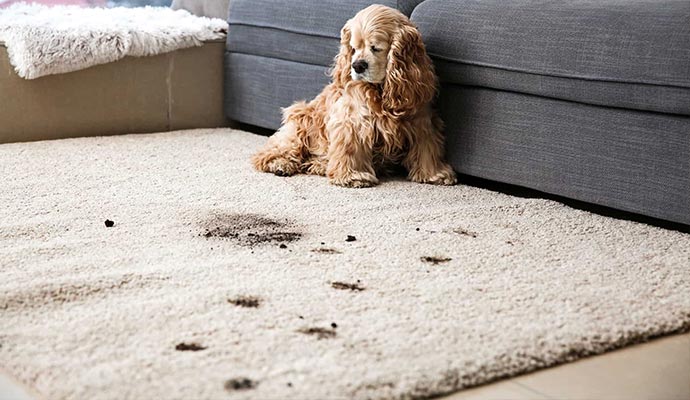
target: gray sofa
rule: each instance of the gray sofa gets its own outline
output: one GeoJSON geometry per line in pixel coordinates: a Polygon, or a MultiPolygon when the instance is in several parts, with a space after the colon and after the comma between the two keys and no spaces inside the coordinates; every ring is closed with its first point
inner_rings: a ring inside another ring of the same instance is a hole
{"type": "MultiPolygon", "coordinates": [[[[690,0],[602,0],[598,1],[486,0],[378,1],[398,8],[419,26],[442,83],[438,106],[446,125],[448,159],[458,172],[679,223],[690,224],[690,0]]],[[[230,119],[275,130],[280,125],[280,109],[297,100],[313,98],[329,80],[326,73],[338,48],[339,31],[346,20],[371,1],[309,0],[230,0],[228,21],[230,25],[225,58],[226,79],[225,112],[230,119]]]]}

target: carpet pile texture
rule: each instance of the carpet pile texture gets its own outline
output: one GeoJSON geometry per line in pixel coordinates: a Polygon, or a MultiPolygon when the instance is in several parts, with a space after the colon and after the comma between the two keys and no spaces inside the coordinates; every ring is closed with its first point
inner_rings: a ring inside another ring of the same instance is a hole
{"type": "Polygon", "coordinates": [[[48,75],[70,72],[115,61],[128,56],[149,56],[173,51],[179,49],[202,45],[204,41],[223,39],[227,32],[227,23],[223,20],[195,16],[184,10],[175,11],[165,7],[113,8],[87,8],[75,6],[48,6],[37,4],[17,3],[5,9],[0,8],[0,43],[6,45],[11,64],[22,78],[33,79],[48,75]]]}
{"type": "Polygon", "coordinates": [[[379,187],[351,190],[329,185],[325,178],[310,176],[283,178],[255,172],[247,160],[267,139],[241,131],[218,129],[0,145],[0,310],[0,367],[44,397],[52,399],[391,398],[424,398],[592,355],[657,336],[690,331],[690,235],[574,209],[550,200],[515,197],[470,186],[440,187],[410,183],[401,178],[385,179],[379,187]]]}

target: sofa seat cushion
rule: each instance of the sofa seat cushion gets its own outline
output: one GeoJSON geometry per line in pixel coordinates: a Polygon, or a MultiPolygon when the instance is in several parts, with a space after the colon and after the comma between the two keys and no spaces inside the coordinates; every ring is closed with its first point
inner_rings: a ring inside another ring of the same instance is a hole
{"type": "Polygon", "coordinates": [[[599,105],[680,114],[690,116],[690,2],[683,0],[610,0],[588,1],[496,0],[427,0],[414,9],[412,18],[422,32],[429,53],[435,60],[439,76],[443,82],[494,88],[599,105]]]}
{"type": "Polygon", "coordinates": [[[286,0],[231,0],[228,19],[229,29],[227,44],[228,51],[300,62],[324,66],[330,65],[338,51],[340,31],[345,22],[360,10],[374,3],[382,4],[399,9],[408,16],[421,0],[381,0],[374,2],[370,0],[354,0],[345,2],[340,0],[302,0],[298,1],[286,0]]]}

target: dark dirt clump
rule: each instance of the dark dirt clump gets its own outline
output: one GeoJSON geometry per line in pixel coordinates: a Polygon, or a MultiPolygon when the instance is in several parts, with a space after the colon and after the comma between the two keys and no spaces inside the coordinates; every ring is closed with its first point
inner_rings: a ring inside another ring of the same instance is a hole
{"type": "Polygon", "coordinates": [[[328,339],[335,338],[337,334],[336,334],[335,330],[331,329],[316,327],[310,328],[304,328],[297,331],[303,334],[315,336],[320,340],[323,339],[328,339]]]}
{"type": "Polygon", "coordinates": [[[332,248],[317,248],[310,250],[315,253],[328,254],[341,254],[342,252],[336,249],[332,248]]]}
{"type": "Polygon", "coordinates": [[[248,378],[242,378],[235,378],[227,380],[224,384],[225,391],[233,391],[254,389],[259,383],[248,378]]]}
{"type": "Polygon", "coordinates": [[[264,244],[279,243],[283,244],[301,239],[302,233],[295,229],[289,221],[285,220],[275,220],[263,216],[252,214],[218,214],[212,216],[201,224],[204,231],[198,235],[208,238],[212,238],[229,239],[243,246],[251,247],[264,244]]]}
{"type": "Polygon", "coordinates": [[[182,342],[184,343],[180,343],[175,346],[175,350],[180,351],[199,351],[204,350],[207,348],[196,343],[186,343],[182,342]]]}
{"type": "Polygon", "coordinates": [[[347,237],[345,241],[348,242],[352,242],[357,240],[355,236],[349,235],[347,235],[347,237]]]}
{"type": "Polygon", "coordinates": [[[254,296],[237,296],[239,297],[232,298],[227,300],[229,303],[239,307],[252,308],[258,308],[262,302],[261,298],[254,296]]]}
{"type": "Polygon", "coordinates": [[[338,328],[337,327],[337,325],[334,321],[332,324],[331,322],[331,327],[334,329],[338,328]]]}
{"type": "Polygon", "coordinates": [[[331,284],[332,287],[336,289],[342,290],[361,291],[365,290],[365,288],[359,285],[359,280],[358,283],[333,282],[331,284]]]}
{"type": "Polygon", "coordinates": [[[106,219],[104,223],[105,223],[105,226],[109,228],[114,226],[114,221],[107,219],[106,219]]]}
{"type": "Polygon", "coordinates": [[[443,257],[428,256],[424,256],[420,258],[422,262],[430,263],[436,265],[441,264],[439,263],[444,263],[448,262],[452,260],[451,258],[443,257]]]}

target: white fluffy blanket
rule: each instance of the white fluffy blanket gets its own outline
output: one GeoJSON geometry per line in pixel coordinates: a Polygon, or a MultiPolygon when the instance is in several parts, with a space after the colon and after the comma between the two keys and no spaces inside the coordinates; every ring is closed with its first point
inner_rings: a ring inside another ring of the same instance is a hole
{"type": "Polygon", "coordinates": [[[152,7],[140,8],[84,8],[73,6],[61,6],[49,7],[41,5],[20,3],[0,11],[0,41],[5,43],[12,64],[19,75],[27,80],[49,75],[74,71],[118,60],[127,56],[145,56],[159,54],[193,46],[199,46],[205,41],[223,38],[227,32],[227,23],[222,20],[194,16],[186,11],[152,7]]]}

